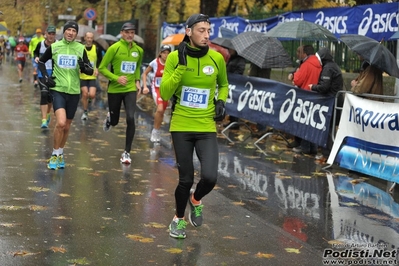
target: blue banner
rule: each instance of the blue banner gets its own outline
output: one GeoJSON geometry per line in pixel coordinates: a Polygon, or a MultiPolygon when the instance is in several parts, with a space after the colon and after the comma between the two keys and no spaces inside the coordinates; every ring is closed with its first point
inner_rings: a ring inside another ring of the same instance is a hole
{"type": "Polygon", "coordinates": [[[329,130],[330,121],[333,113],[334,97],[327,97],[321,94],[301,89],[273,80],[235,74],[228,74],[229,86],[229,94],[226,103],[226,108],[227,114],[274,128],[310,141],[322,147],[326,146],[329,130]]]}
{"type": "MultiPolygon", "coordinates": [[[[398,31],[399,11],[399,3],[385,3],[381,4],[364,5],[353,7],[342,7],[330,8],[312,9],[285,13],[271,18],[260,20],[249,20],[239,17],[231,17],[211,18],[211,35],[210,39],[221,37],[219,33],[219,28],[224,27],[230,29],[238,34],[243,32],[250,31],[266,32],[270,30],[279,23],[295,20],[303,20],[313,22],[321,25],[325,27],[338,37],[342,34],[357,34],[369,37],[378,41],[387,40],[398,31]]],[[[184,33],[184,24],[169,24],[164,22],[162,28],[162,39],[174,33],[184,33]]]]}

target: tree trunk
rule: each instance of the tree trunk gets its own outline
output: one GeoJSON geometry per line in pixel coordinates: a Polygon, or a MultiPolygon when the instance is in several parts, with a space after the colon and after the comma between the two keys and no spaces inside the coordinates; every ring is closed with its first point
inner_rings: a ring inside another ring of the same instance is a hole
{"type": "Polygon", "coordinates": [[[210,17],[216,17],[217,15],[218,4],[218,0],[200,0],[200,13],[208,15],[210,17]]]}

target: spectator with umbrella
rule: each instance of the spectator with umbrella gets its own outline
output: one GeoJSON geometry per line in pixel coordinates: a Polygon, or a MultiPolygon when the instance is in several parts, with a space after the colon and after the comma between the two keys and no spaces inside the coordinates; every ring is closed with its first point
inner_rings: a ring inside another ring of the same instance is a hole
{"type": "MultiPolygon", "coordinates": [[[[382,43],[368,37],[356,34],[343,34],[340,38],[351,50],[358,54],[359,58],[363,60],[362,69],[357,78],[351,82],[351,91],[355,93],[366,93],[383,95],[382,72],[385,72],[394,77],[399,78],[399,69],[395,57],[382,43]]],[[[376,98],[372,98],[370,99],[376,100],[376,98]]]]}

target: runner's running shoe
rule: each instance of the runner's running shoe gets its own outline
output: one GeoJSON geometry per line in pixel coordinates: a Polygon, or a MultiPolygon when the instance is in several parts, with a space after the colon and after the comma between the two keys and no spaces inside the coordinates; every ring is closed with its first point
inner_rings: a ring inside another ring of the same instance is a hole
{"type": "Polygon", "coordinates": [[[160,142],[160,134],[159,130],[158,130],[154,128],[152,131],[150,141],[154,143],[156,142],[160,142]]]}
{"type": "Polygon", "coordinates": [[[51,115],[49,112],[47,115],[47,125],[49,125],[51,119],[51,115]]]}
{"type": "Polygon", "coordinates": [[[105,132],[109,131],[111,126],[110,121],[110,115],[108,111],[106,119],[104,119],[103,125],[103,129],[105,132]]]}
{"type": "Polygon", "coordinates": [[[88,114],[86,110],[85,113],[84,111],[81,117],[81,120],[88,120],[88,114]]]}
{"type": "Polygon", "coordinates": [[[56,170],[58,167],[58,160],[57,155],[53,154],[48,161],[47,167],[49,168],[47,169],[56,170]]]}
{"type": "Polygon", "coordinates": [[[57,160],[58,168],[63,169],[65,168],[65,163],[63,154],[59,155],[58,154],[57,160]]]}
{"type": "Polygon", "coordinates": [[[192,190],[191,190],[189,199],[190,211],[189,216],[189,220],[192,225],[196,227],[201,226],[203,221],[203,213],[202,215],[203,204],[195,205],[191,202],[191,198],[193,195],[194,191],[192,190]]]}
{"type": "Polygon", "coordinates": [[[125,152],[122,153],[120,161],[121,161],[121,163],[127,164],[131,164],[131,161],[130,154],[125,151],[125,152]]]}
{"type": "Polygon", "coordinates": [[[48,128],[47,120],[46,119],[42,119],[41,128],[42,128],[45,129],[43,128],[48,128]]]}
{"type": "Polygon", "coordinates": [[[186,234],[185,229],[187,225],[187,222],[183,219],[185,218],[180,218],[174,217],[170,225],[169,226],[169,235],[174,238],[182,239],[186,238],[186,234]]]}

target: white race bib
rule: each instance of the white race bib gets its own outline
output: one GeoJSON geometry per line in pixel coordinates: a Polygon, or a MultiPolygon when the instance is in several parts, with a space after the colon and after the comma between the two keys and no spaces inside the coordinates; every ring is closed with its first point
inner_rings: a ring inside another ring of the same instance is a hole
{"type": "Polygon", "coordinates": [[[122,73],[129,74],[133,74],[135,72],[136,68],[136,64],[137,64],[136,62],[122,61],[121,65],[121,69],[120,69],[122,73]]]}
{"type": "Polygon", "coordinates": [[[77,64],[77,60],[78,60],[76,55],[64,55],[60,54],[58,57],[57,64],[60,68],[71,69],[72,69],[76,68],[77,64]]]}
{"type": "Polygon", "coordinates": [[[205,109],[208,107],[208,102],[210,90],[208,89],[202,89],[183,86],[181,94],[180,105],[192,108],[196,108],[205,109]]]}
{"type": "Polygon", "coordinates": [[[155,87],[160,87],[161,82],[162,78],[163,77],[156,77],[155,80],[155,87]]]}

